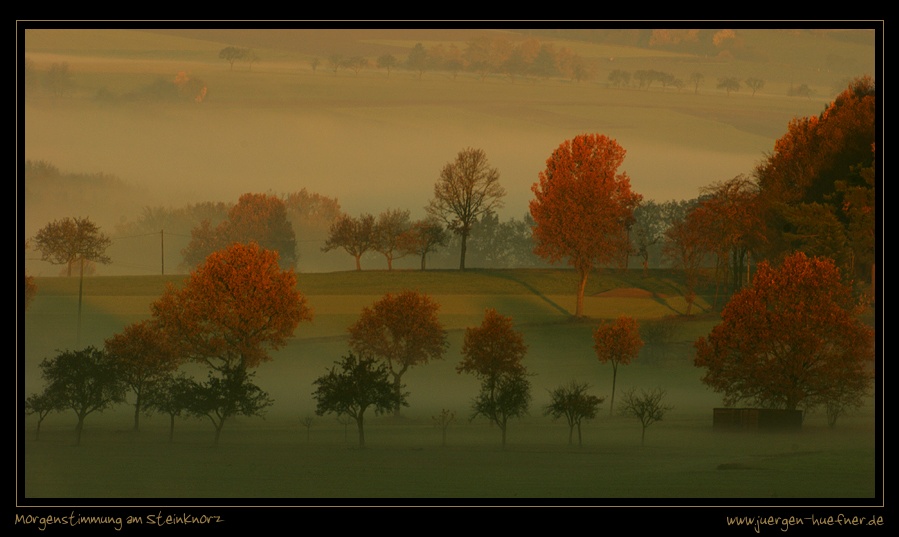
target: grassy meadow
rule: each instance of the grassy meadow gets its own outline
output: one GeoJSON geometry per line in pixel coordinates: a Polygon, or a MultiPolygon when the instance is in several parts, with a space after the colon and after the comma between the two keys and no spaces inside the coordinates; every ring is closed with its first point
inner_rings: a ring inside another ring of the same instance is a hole
{"type": "MultiPolygon", "coordinates": [[[[293,339],[257,369],[257,383],[276,401],[263,418],[235,418],[226,423],[219,445],[213,445],[213,429],[206,419],[177,419],[173,442],[168,440],[168,416],[143,416],[140,433],[131,432],[132,408],[126,405],[87,418],[82,444],[74,445],[72,412],[52,414],[43,421],[39,439],[34,439],[36,417],[28,416],[20,430],[25,498],[38,502],[52,498],[211,499],[288,499],[299,504],[363,499],[502,503],[545,498],[593,504],[631,498],[640,503],[669,499],[743,502],[761,499],[873,499],[877,482],[875,418],[872,404],[843,416],[835,429],[828,429],[822,412],[809,414],[800,433],[722,433],[711,430],[712,410],[721,399],[699,382],[701,371],[692,366],[690,343],[715,325],[711,294],[700,296],[698,315],[684,317],[677,278],[665,271],[620,271],[600,270],[588,280],[586,307],[589,321],[572,322],[574,274],[566,270],[372,271],[300,274],[299,285],[316,314],[313,322],[300,324],[293,339]],[[411,405],[398,416],[366,414],[366,448],[359,450],[354,424],[344,425],[333,415],[315,416],[312,382],[346,351],[346,329],[363,308],[387,292],[414,288],[432,295],[441,304],[440,317],[448,330],[450,346],[444,359],[411,369],[404,377],[411,405]],[[531,415],[510,424],[506,449],[501,448],[500,431],[482,419],[469,420],[470,402],[479,388],[475,379],[456,373],[464,327],[479,324],[486,306],[512,316],[530,348],[524,362],[533,375],[531,415]],[[665,389],[671,409],[662,421],[649,426],[643,446],[639,421],[608,412],[612,370],[596,361],[591,332],[600,319],[629,314],[642,321],[674,316],[679,319],[676,334],[666,346],[644,349],[635,363],[619,368],[616,394],[629,387],[665,389]],[[568,426],[543,415],[549,390],[568,380],[589,381],[592,394],[606,397],[597,418],[583,424],[583,445],[568,445],[568,426]],[[446,446],[433,419],[443,408],[454,412],[457,420],[447,428],[446,446]],[[311,416],[309,429],[301,422],[311,416]]],[[[39,362],[59,349],[75,347],[78,278],[38,278],[38,295],[24,316],[25,392],[40,390],[39,362]]],[[[130,322],[149,317],[149,303],[159,296],[168,280],[178,285],[181,277],[96,277],[85,279],[81,345],[97,345],[130,322]]]]}

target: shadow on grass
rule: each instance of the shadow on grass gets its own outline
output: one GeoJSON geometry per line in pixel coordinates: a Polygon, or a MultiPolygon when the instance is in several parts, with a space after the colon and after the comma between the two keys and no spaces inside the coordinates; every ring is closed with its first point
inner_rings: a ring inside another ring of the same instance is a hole
{"type": "Polygon", "coordinates": [[[497,271],[485,271],[484,274],[490,276],[512,281],[520,285],[542,300],[554,310],[565,316],[570,316],[573,314],[549,298],[532,285],[515,276],[515,272],[497,271]]]}

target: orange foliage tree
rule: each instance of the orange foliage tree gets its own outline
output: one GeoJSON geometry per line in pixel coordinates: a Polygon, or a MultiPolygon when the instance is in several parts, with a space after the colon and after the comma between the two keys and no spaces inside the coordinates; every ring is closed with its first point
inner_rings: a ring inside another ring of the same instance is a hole
{"type": "Polygon", "coordinates": [[[285,269],[294,267],[296,260],[296,239],[294,229],[288,218],[285,202],[275,195],[246,193],[240,196],[237,204],[230,208],[226,220],[213,227],[208,220],[203,220],[200,225],[192,230],[192,239],[183,252],[185,263],[190,266],[198,266],[211,252],[223,249],[233,243],[255,242],[264,248],[278,251],[280,265],[285,269]]]}
{"type": "Polygon", "coordinates": [[[507,427],[510,419],[526,415],[531,400],[529,375],[522,361],[527,351],[522,334],[514,329],[511,317],[503,316],[492,308],[486,310],[484,319],[480,326],[466,329],[462,351],[463,359],[457,367],[457,372],[475,374],[482,382],[480,393],[473,403],[473,412],[472,419],[480,415],[485,417],[498,426],[502,434],[502,444],[505,448],[507,427]]]}
{"type": "Polygon", "coordinates": [[[791,119],[786,133],[776,141],[773,152],[754,170],[759,182],[766,236],[764,258],[777,262],[799,249],[810,255],[821,255],[822,243],[827,243],[826,248],[842,250],[828,255],[834,257],[843,274],[858,279],[869,278],[874,260],[872,243],[866,238],[873,235],[877,119],[876,90],[875,81],[870,77],[861,77],[852,81],[819,116],[791,119]],[[832,222],[837,222],[851,238],[838,237],[835,242],[832,222]],[[869,231],[859,233],[859,225],[869,231]]]}
{"type": "Polygon", "coordinates": [[[578,289],[575,316],[583,317],[583,299],[588,275],[596,265],[621,259],[622,254],[630,250],[627,227],[633,220],[633,211],[643,197],[631,191],[629,177],[624,173],[616,174],[625,156],[625,150],[614,140],[600,134],[583,134],[562,143],[546,161],[546,169],[539,174],[539,180],[532,187],[535,197],[530,203],[530,212],[536,224],[533,231],[537,244],[534,252],[554,264],[567,257],[568,264],[576,269],[580,277],[578,289]]]}
{"type": "Polygon", "coordinates": [[[800,407],[810,409],[820,405],[832,407],[837,404],[845,408],[859,405],[871,382],[870,366],[873,359],[873,330],[858,320],[857,302],[853,299],[850,287],[841,282],[841,275],[832,260],[807,256],[799,251],[786,258],[778,269],[766,262],[760,264],[750,287],[733,296],[722,312],[722,322],[695,342],[695,365],[707,370],[701,380],[716,391],[724,393],[724,403],[729,406],[744,400],[764,407],[794,410],[800,407]]]}
{"type": "Polygon", "coordinates": [[[107,356],[117,364],[121,377],[135,395],[133,431],[138,431],[140,413],[150,409],[146,395],[158,383],[167,377],[179,367],[180,361],[169,344],[166,335],[154,320],[144,320],[125,327],[123,331],[105,340],[105,349],[107,356]]]}
{"type": "Polygon", "coordinates": [[[610,416],[613,411],[616,380],[619,365],[627,365],[638,356],[639,352],[643,345],[637,322],[634,318],[621,315],[616,320],[602,322],[594,331],[593,335],[594,343],[594,349],[600,362],[604,364],[611,362],[613,367],[613,374],[612,391],[610,401],[610,416]]]}
{"type": "Polygon", "coordinates": [[[402,377],[410,368],[427,363],[431,360],[442,359],[448,344],[443,326],[438,317],[439,304],[427,295],[415,291],[408,290],[395,294],[387,294],[372,305],[363,309],[359,319],[349,327],[349,346],[364,358],[373,357],[386,364],[392,378],[395,391],[400,394],[402,390],[402,377]]]}
{"type": "Polygon", "coordinates": [[[232,387],[233,391],[219,394],[222,406],[217,407],[216,439],[226,418],[242,410],[235,398],[254,392],[253,387],[246,385],[249,370],[271,359],[267,351],[282,348],[301,321],[311,320],[313,314],[303,294],[296,289],[297,282],[294,270],[280,270],[277,252],[264,249],[255,243],[234,243],[226,249],[209,254],[204,263],[189,275],[180,290],[169,284],[161,297],[151,305],[152,315],[168,335],[177,352],[185,359],[204,364],[210,368],[210,386],[232,387]]]}
{"type": "Polygon", "coordinates": [[[328,237],[322,249],[324,253],[338,248],[342,249],[354,257],[356,270],[361,272],[361,258],[364,253],[375,248],[377,244],[377,236],[375,232],[376,221],[374,215],[367,213],[363,213],[357,219],[348,215],[343,215],[333,222],[330,228],[328,237]]]}

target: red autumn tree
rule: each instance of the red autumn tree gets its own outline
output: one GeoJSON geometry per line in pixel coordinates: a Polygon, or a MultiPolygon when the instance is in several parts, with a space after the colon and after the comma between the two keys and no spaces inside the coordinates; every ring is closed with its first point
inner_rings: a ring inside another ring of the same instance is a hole
{"type": "Polygon", "coordinates": [[[117,364],[120,376],[134,394],[134,418],[133,431],[139,431],[139,415],[150,408],[145,395],[158,383],[167,377],[179,367],[180,361],[169,344],[166,335],[154,320],[146,320],[127,325],[123,331],[105,340],[105,350],[108,357],[117,364]]]}
{"type": "Polygon", "coordinates": [[[504,374],[522,374],[525,370],[522,360],[528,350],[522,334],[514,329],[511,317],[501,315],[492,307],[485,311],[484,318],[480,326],[467,328],[465,333],[462,351],[463,359],[457,367],[457,373],[473,373],[478,377],[493,382],[498,377],[504,374]]]}
{"type": "Polygon", "coordinates": [[[635,318],[621,315],[614,321],[603,321],[593,332],[594,344],[594,349],[600,362],[604,364],[611,362],[613,367],[613,374],[612,391],[610,401],[610,416],[613,411],[618,366],[628,364],[637,357],[643,344],[635,318]]]}
{"type": "Polygon", "coordinates": [[[830,259],[810,257],[799,251],[786,258],[779,268],[766,262],[760,263],[751,286],[734,295],[722,312],[722,322],[707,335],[696,340],[695,366],[706,369],[702,381],[716,391],[724,394],[724,404],[729,406],[743,400],[763,407],[793,410],[837,403],[857,403],[869,387],[871,380],[870,366],[873,359],[873,330],[859,321],[857,301],[853,298],[850,287],[841,282],[840,272],[830,259]]]}
{"type": "MultiPolygon", "coordinates": [[[[877,181],[872,178],[876,159],[877,113],[877,89],[873,78],[867,76],[854,79],[819,116],[791,119],[785,134],[777,140],[771,153],[755,170],[760,189],[766,239],[763,257],[776,263],[798,249],[809,255],[821,255],[822,242],[833,242],[832,222],[819,225],[822,217],[837,223],[855,239],[857,230],[850,229],[862,224],[873,235],[874,219],[862,216],[874,212],[874,193],[877,181]],[[809,219],[810,209],[815,214],[809,219]]],[[[825,247],[843,251],[831,255],[844,275],[857,279],[870,278],[874,257],[869,241],[844,240],[839,245],[829,244],[825,247]]]]}
{"type": "Polygon", "coordinates": [[[233,368],[251,369],[270,359],[267,351],[282,347],[301,321],[312,320],[312,313],[303,294],[296,289],[297,280],[294,271],[279,269],[277,252],[264,249],[255,243],[235,244],[211,254],[204,263],[189,275],[181,290],[169,284],[162,297],[151,305],[152,314],[169,336],[179,352],[187,359],[206,364],[213,370],[222,371],[233,368]]]}
{"type": "Polygon", "coordinates": [[[598,265],[622,259],[622,255],[630,250],[627,227],[633,220],[633,211],[643,197],[631,191],[629,176],[616,173],[627,152],[614,140],[600,134],[583,134],[562,143],[546,161],[546,169],[539,174],[539,180],[532,187],[535,197],[530,203],[530,212],[536,224],[532,232],[537,243],[535,252],[552,263],[565,259],[578,273],[581,280],[578,287],[575,316],[583,317],[583,300],[588,274],[598,265]]]}
{"type": "Polygon", "coordinates": [[[239,200],[228,212],[227,219],[214,226],[206,219],[191,231],[192,237],[190,242],[183,252],[185,263],[190,266],[198,266],[212,252],[223,249],[234,243],[256,242],[263,248],[278,251],[280,266],[285,269],[294,267],[296,260],[296,236],[292,225],[288,218],[285,202],[277,196],[262,194],[247,193],[240,196],[239,200]]]}
{"type": "Polygon", "coordinates": [[[226,249],[210,254],[202,265],[189,275],[181,289],[169,284],[162,297],[151,305],[152,315],[169,337],[177,352],[185,359],[204,364],[210,369],[208,386],[216,390],[207,390],[210,400],[202,402],[203,415],[215,416],[216,440],[226,419],[234,414],[256,412],[260,405],[246,404],[260,400],[258,388],[249,383],[249,370],[271,359],[267,351],[282,348],[300,322],[312,319],[312,313],[302,293],[296,289],[297,282],[294,270],[283,270],[278,266],[278,252],[264,249],[255,243],[234,243],[226,249]]]}
{"type": "Polygon", "coordinates": [[[447,345],[446,332],[438,317],[439,304],[429,296],[415,291],[408,290],[395,294],[389,293],[370,306],[363,309],[359,319],[349,327],[349,346],[364,358],[376,358],[386,365],[392,378],[395,391],[400,394],[402,390],[402,377],[410,368],[443,358],[447,345]]]}

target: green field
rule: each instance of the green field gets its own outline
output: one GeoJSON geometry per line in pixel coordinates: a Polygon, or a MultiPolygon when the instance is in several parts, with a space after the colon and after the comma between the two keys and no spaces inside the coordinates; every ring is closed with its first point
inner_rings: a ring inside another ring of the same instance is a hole
{"type": "MultiPolygon", "coordinates": [[[[618,373],[618,389],[663,387],[673,410],[647,430],[646,444],[641,447],[638,421],[608,413],[608,398],[596,418],[584,426],[582,447],[567,445],[567,426],[542,415],[549,390],[571,379],[590,382],[592,394],[609,396],[612,366],[601,366],[593,353],[591,331],[600,320],[626,313],[645,321],[678,313],[677,279],[660,270],[645,278],[637,271],[599,271],[588,281],[587,321],[572,322],[574,275],[566,270],[464,271],[371,271],[301,275],[299,285],[316,313],[314,321],[300,325],[291,341],[258,369],[257,383],[276,400],[264,418],[238,418],[226,423],[219,446],[213,445],[213,429],[206,420],[178,419],[172,443],[168,442],[167,416],[144,417],[139,434],[131,431],[132,412],[126,404],[87,419],[81,446],[74,446],[72,413],[52,414],[43,422],[39,441],[34,439],[35,417],[26,417],[22,439],[26,498],[289,498],[300,504],[328,499],[482,499],[489,501],[553,498],[592,502],[624,498],[653,499],[680,498],[744,501],[763,498],[797,499],[874,498],[876,482],[876,427],[873,403],[842,417],[836,429],[828,429],[822,412],[808,414],[801,433],[715,433],[711,426],[712,409],[722,401],[699,382],[701,371],[692,366],[690,343],[715,325],[715,314],[705,313],[679,320],[677,334],[667,346],[647,352],[618,373]],[[405,377],[410,405],[400,416],[367,416],[365,450],[358,449],[352,424],[348,429],[333,416],[315,416],[312,381],[347,350],[345,332],[361,310],[386,292],[410,288],[431,294],[441,305],[440,317],[449,331],[450,346],[445,359],[412,369],[405,377]],[[469,404],[479,388],[475,379],[456,373],[463,329],[480,323],[484,307],[493,307],[514,318],[530,349],[524,362],[532,374],[533,400],[529,417],[511,423],[506,450],[501,448],[499,431],[481,419],[468,421],[469,404]],[[444,408],[455,412],[458,420],[448,428],[446,447],[432,418],[444,408]],[[314,418],[308,431],[300,420],[314,418]]],[[[38,278],[38,295],[24,317],[25,391],[41,389],[38,362],[58,350],[75,346],[77,278],[38,278]]],[[[86,279],[81,343],[97,345],[128,323],[149,317],[148,305],[164,288],[166,277],[98,277],[86,279]]],[[[698,303],[705,308],[715,298],[705,294],[698,303]]]]}

